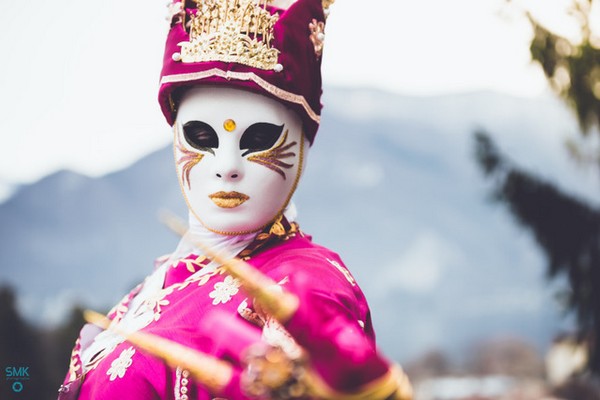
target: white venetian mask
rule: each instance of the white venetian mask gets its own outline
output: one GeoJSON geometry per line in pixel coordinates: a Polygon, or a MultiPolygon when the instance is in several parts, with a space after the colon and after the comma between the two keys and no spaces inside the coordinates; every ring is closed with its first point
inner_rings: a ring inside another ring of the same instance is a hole
{"type": "Polygon", "coordinates": [[[277,101],[262,95],[238,89],[205,86],[192,89],[185,93],[181,101],[175,125],[174,151],[179,181],[188,207],[195,216],[207,229],[220,234],[236,235],[259,231],[282,214],[296,188],[305,163],[306,151],[300,117],[277,101]]]}

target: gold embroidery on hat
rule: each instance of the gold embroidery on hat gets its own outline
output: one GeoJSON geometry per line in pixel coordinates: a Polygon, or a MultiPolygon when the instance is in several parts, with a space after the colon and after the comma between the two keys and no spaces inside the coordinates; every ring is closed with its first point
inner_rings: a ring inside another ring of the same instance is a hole
{"type": "Polygon", "coordinates": [[[336,1],[334,0],[322,0],[322,3],[323,7],[325,10],[330,8],[330,6],[336,1]]]}
{"type": "Polygon", "coordinates": [[[321,21],[317,21],[314,17],[309,24],[309,29],[311,33],[310,37],[309,37],[314,47],[315,53],[317,57],[321,57],[323,52],[324,42],[325,36],[324,35],[325,23],[321,21]]]}
{"type": "Polygon", "coordinates": [[[323,10],[325,18],[326,19],[327,19],[330,13],[330,6],[336,1],[334,0],[322,0],[323,10]]]}
{"type": "Polygon", "coordinates": [[[277,13],[272,15],[266,9],[267,4],[272,0],[193,0],[197,5],[196,14],[191,16],[190,23],[190,41],[178,43],[181,48],[181,62],[188,63],[212,61],[233,62],[265,70],[277,70],[279,50],[270,46],[273,36],[274,26],[279,17],[277,13]]]}
{"type": "Polygon", "coordinates": [[[210,77],[218,77],[226,79],[232,79],[244,81],[252,81],[269,93],[280,99],[296,104],[300,105],[311,119],[318,124],[320,123],[320,116],[313,110],[304,97],[284,90],[270,83],[251,72],[226,71],[216,68],[199,72],[170,75],[162,76],[160,83],[162,85],[170,83],[176,83],[196,81],[210,77]]]}

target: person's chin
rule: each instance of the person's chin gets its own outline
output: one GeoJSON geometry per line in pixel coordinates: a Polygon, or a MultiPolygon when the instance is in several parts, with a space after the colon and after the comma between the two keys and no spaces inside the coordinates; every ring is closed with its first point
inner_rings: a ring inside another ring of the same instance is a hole
{"type": "Polygon", "coordinates": [[[215,219],[215,223],[211,227],[210,220],[207,224],[209,229],[218,232],[233,233],[231,234],[242,233],[249,233],[256,232],[260,231],[265,224],[261,224],[254,221],[249,221],[244,219],[234,218],[230,215],[222,215],[228,213],[222,211],[221,218],[215,219]]]}

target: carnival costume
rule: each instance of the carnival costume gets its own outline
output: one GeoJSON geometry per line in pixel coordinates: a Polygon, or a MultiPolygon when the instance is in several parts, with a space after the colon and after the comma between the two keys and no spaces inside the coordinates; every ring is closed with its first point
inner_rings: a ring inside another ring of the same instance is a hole
{"type": "Polygon", "coordinates": [[[182,192],[189,209],[189,227],[174,253],[157,261],[156,270],[109,312],[107,330],[91,324],[84,326],[73,350],[69,372],[59,391],[59,399],[282,399],[305,398],[356,399],[411,399],[410,386],[405,375],[378,353],[368,305],[360,288],[337,254],[316,244],[299,229],[292,200],[320,122],[321,64],[326,16],[332,1],[312,0],[194,0],[169,4],[171,29],[168,35],[158,98],[167,121],[173,126],[175,164],[182,192]],[[147,347],[137,345],[139,337],[152,344],[147,347]],[[233,264],[246,268],[236,273],[233,264]]]}

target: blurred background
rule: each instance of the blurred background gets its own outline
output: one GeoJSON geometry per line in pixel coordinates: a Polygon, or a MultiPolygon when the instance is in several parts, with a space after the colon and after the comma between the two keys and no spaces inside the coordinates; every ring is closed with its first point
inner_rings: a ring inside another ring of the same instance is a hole
{"type": "MultiPolygon", "coordinates": [[[[381,351],[404,366],[416,386],[416,400],[548,399],[599,400],[600,355],[596,345],[600,327],[600,175],[600,1],[582,0],[432,0],[419,2],[399,0],[340,0],[333,7],[325,33],[323,122],[310,156],[307,171],[295,197],[301,226],[316,242],[338,251],[368,296],[381,351]]],[[[0,369],[0,398],[53,399],[68,367],[69,353],[82,323],[81,308],[107,310],[153,269],[153,259],[172,250],[178,241],[158,220],[159,211],[166,208],[184,217],[187,211],[179,192],[170,146],[171,134],[155,100],[167,27],[166,8],[160,3],[37,1],[4,3],[0,19],[0,111],[0,369]],[[28,368],[22,391],[15,394],[7,371],[20,367],[28,368]]]]}

